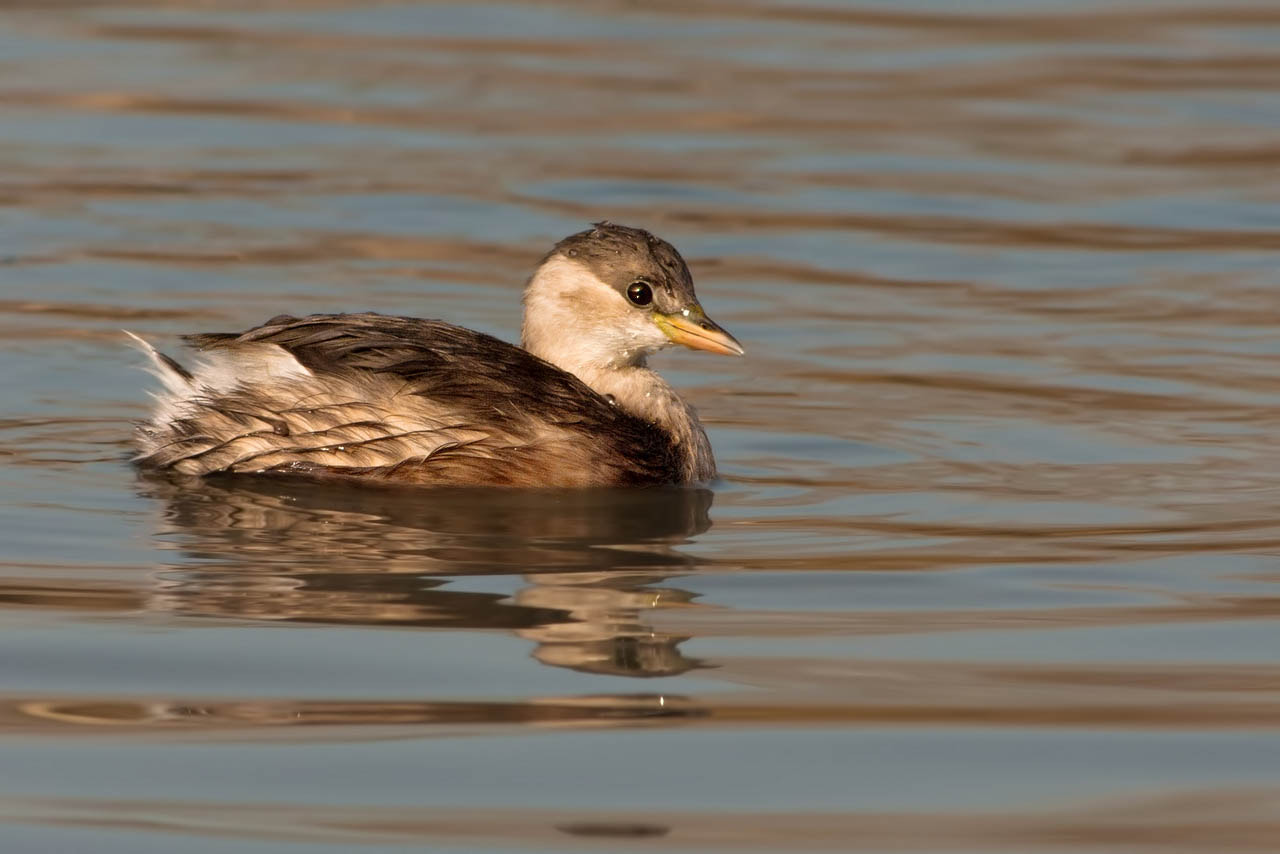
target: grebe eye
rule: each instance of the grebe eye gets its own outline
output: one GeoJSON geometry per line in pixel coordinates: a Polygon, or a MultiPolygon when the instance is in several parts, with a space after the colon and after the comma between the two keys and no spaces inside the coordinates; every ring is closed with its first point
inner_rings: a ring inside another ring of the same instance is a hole
{"type": "Polygon", "coordinates": [[[627,290],[627,297],[634,305],[641,306],[646,306],[652,303],[653,295],[651,287],[646,283],[642,281],[638,281],[631,284],[627,290]]]}

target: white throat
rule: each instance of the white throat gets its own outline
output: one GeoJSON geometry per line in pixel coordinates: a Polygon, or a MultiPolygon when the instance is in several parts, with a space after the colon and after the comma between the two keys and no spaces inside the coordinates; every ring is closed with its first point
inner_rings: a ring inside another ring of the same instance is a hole
{"type": "Polygon", "coordinates": [[[569,258],[554,254],[539,267],[525,288],[522,346],[533,354],[574,375],[599,394],[611,398],[621,409],[665,429],[686,455],[691,479],[702,480],[715,476],[709,443],[693,409],[646,362],[648,355],[673,344],[652,320],[652,314],[629,305],[620,293],[581,264],[569,258]]]}

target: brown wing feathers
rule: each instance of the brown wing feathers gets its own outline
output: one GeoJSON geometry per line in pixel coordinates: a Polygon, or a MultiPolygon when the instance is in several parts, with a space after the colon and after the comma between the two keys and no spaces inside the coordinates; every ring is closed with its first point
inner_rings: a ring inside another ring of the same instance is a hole
{"type": "Polygon", "coordinates": [[[660,429],[618,409],[573,376],[501,340],[443,322],[369,314],[277,317],[243,334],[200,334],[185,339],[225,373],[250,377],[230,384],[202,385],[202,371],[181,372],[192,388],[188,398],[171,400],[171,417],[143,427],[144,463],[200,474],[222,471],[284,471],[315,476],[377,478],[398,482],[557,485],[666,483],[677,479],[680,463],[667,435],[660,429]],[[273,375],[272,361],[288,362],[273,375]]]}

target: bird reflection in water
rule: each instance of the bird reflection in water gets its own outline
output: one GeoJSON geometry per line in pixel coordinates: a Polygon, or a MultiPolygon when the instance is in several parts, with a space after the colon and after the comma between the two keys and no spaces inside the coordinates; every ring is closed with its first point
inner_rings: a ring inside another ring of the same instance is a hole
{"type": "Polygon", "coordinates": [[[162,573],[152,596],[151,607],[179,615],[348,625],[507,629],[535,643],[534,658],[546,664],[594,673],[642,677],[676,675],[701,664],[678,651],[685,638],[654,631],[645,621],[648,610],[691,602],[691,593],[658,584],[695,568],[698,561],[676,547],[709,528],[710,490],[691,488],[545,490],[342,488],[284,478],[173,480],[150,477],[143,481],[143,493],[166,502],[159,535],[184,552],[189,560],[162,573]],[[519,573],[527,583],[515,595],[459,590],[459,577],[519,573]]]}

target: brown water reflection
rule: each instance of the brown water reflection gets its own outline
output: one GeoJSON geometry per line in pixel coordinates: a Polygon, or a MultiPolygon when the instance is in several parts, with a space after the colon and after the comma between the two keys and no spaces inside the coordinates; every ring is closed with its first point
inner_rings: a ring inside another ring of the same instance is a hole
{"type": "Polygon", "coordinates": [[[702,489],[494,491],[481,489],[417,490],[328,488],[304,481],[172,481],[153,479],[145,494],[166,501],[165,524],[180,535],[181,550],[195,563],[163,574],[145,607],[177,615],[325,623],[512,630],[537,644],[534,657],[544,663],[592,672],[631,676],[673,676],[697,665],[676,649],[685,638],[655,632],[642,617],[656,607],[671,608],[690,602],[690,593],[658,585],[673,575],[696,568],[696,561],[673,547],[708,529],[712,492],[702,489]],[[526,585],[512,597],[442,588],[446,576],[508,573],[527,566],[526,585]]]}
{"type": "Polygon", "coordinates": [[[678,586],[681,575],[725,569],[677,548],[708,529],[712,493],[704,489],[493,491],[334,488],[305,481],[146,478],[142,493],[165,504],[158,534],[181,549],[184,560],[154,574],[151,589],[16,584],[0,598],[6,606],[122,615],[141,612],[187,618],[397,627],[510,631],[535,644],[532,656],[541,664],[625,677],[664,677],[711,665],[726,690],[694,696],[633,693],[488,702],[395,699],[367,701],[99,697],[48,699],[9,696],[0,706],[0,732],[61,736],[107,727],[116,735],[230,734],[257,739],[284,727],[309,740],[447,735],[488,724],[544,727],[919,726],[1273,729],[1280,726],[1280,667],[1098,662],[1090,666],[724,655],[705,663],[682,653],[679,645],[695,637],[771,638],[918,635],[971,631],[1008,632],[1249,620],[1273,621],[1280,617],[1280,597],[1184,596],[1166,604],[1083,608],[896,611],[754,611],[702,602],[678,586]],[[514,595],[465,591],[466,578],[509,573],[528,566],[514,595]]]}

